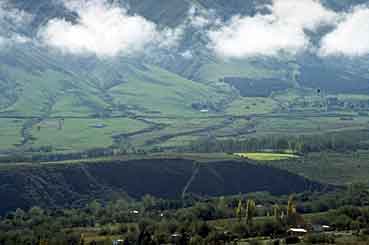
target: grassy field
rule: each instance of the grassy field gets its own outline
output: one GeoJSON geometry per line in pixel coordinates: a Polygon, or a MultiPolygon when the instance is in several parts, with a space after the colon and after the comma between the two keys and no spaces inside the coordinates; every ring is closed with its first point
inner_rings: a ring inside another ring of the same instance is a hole
{"type": "MultiPolygon", "coordinates": [[[[37,147],[44,146],[51,146],[60,151],[80,150],[97,147],[107,147],[113,144],[111,135],[122,133],[131,133],[147,128],[151,129],[126,138],[127,143],[138,148],[151,148],[157,146],[168,148],[183,147],[197,141],[211,138],[224,139],[242,139],[267,135],[284,135],[311,134],[369,128],[369,118],[352,111],[337,111],[335,116],[328,116],[321,108],[301,107],[302,101],[313,101],[318,99],[313,90],[303,89],[291,89],[287,91],[274,93],[269,97],[239,97],[236,91],[218,79],[229,76],[262,79],[267,79],[279,75],[285,77],[285,70],[273,72],[250,61],[209,63],[201,67],[198,74],[202,82],[193,81],[155,66],[125,61],[117,63],[110,61],[102,61],[88,69],[78,66],[71,68],[73,72],[67,72],[42,63],[49,58],[35,59],[39,54],[13,53],[12,57],[19,62],[25,62],[47,68],[30,73],[26,66],[9,64],[0,64],[0,81],[2,75],[8,80],[17,82],[17,86],[13,88],[16,100],[1,107],[1,115],[11,119],[1,119],[0,124],[1,135],[0,150],[11,148],[22,141],[21,132],[22,127],[28,127],[24,131],[33,137],[31,141],[26,137],[27,146],[37,147]],[[11,124],[18,117],[36,117],[42,120],[40,132],[37,125],[25,124],[28,120],[11,124]],[[119,121],[113,117],[124,117],[128,115],[133,118],[138,117],[151,122],[149,125],[138,121],[119,121]],[[65,118],[65,127],[59,131],[53,120],[60,117],[65,118]],[[105,128],[96,129],[90,126],[97,123],[108,124],[105,128]],[[342,120],[341,114],[352,114],[352,120],[342,120]],[[207,109],[201,112],[201,106],[207,109]]],[[[336,95],[341,100],[366,102],[369,96],[354,95],[336,95]]]]}
{"type": "Polygon", "coordinates": [[[106,102],[102,101],[99,97],[93,96],[84,95],[89,98],[88,102],[84,101],[80,96],[73,94],[69,95],[65,94],[57,99],[57,100],[53,106],[50,116],[55,117],[81,117],[91,115],[96,113],[96,109],[108,108],[110,106],[106,102]]]}
{"type": "Polygon", "coordinates": [[[158,145],[164,147],[179,147],[184,146],[203,137],[207,137],[215,131],[213,127],[221,126],[225,123],[223,118],[194,118],[163,118],[149,119],[154,123],[162,125],[166,125],[161,129],[157,130],[138,135],[131,138],[132,143],[136,145],[143,146],[147,145],[149,143],[152,145],[158,145]]]}
{"type": "Polygon", "coordinates": [[[239,77],[260,78],[268,78],[276,76],[283,76],[285,70],[275,70],[267,69],[263,67],[256,64],[249,60],[228,60],[226,61],[219,61],[206,64],[202,66],[199,72],[199,76],[201,80],[214,82],[221,78],[228,77],[239,77]]]}
{"type": "Polygon", "coordinates": [[[128,77],[126,83],[113,87],[109,91],[114,98],[114,104],[128,105],[139,114],[146,115],[175,116],[179,118],[189,116],[202,116],[201,112],[192,108],[191,104],[195,102],[207,104],[219,102],[228,95],[217,93],[215,89],[211,87],[185,79],[179,76],[156,67],[148,66],[148,70],[144,71],[132,68],[136,73],[128,77]]]}
{"type": "Polygon", "coordinates": [[[115,134],[130,133],[141,130],[147,127],[146,123],[126,118],[106,119],[102,120],[98,119],[65,119],[62,129],[59,129],[59,120],[46,120],[34,126],[31,133],[34,138],[32,146],[36,147],[47,146],[51,146],[58,150],[81,150],[90,148],[105,147],[112,145],[113,141],[113,137],[115,134]]]}
{"type": "Polygon", "coordinates": [[[283,160],[292,159],[298,158],[298,156],[293,154],[283,153],[275,153],[259,152],[256,152],[252,153],[236,153],[235,155],[240,157],[257,161],[279,161],[283,160]]]}
{"type": "Polygon", "coordinates": [[[22,140],[21,132],[22,126],[24,122],[23,120],[7,119],[0,119],[0,149],[9,149],[14,148],[16,144],[20,144],[22,140]]]}
{"type": "Polygon", "coordinates": [[[278,104],[273,100],[269,98],[262,98],[260,97],[250,98],[244,97],[246,98],[241,98],[231,103],[226,111],[228,114],[236,116],[241,116],[259,114],[263,114],[270,113],[277,109],[278,109],[278,104]]]}
{"type": "Polygon", "coordinates": [[[306,177],[320,182],[338,185],[346,185],[359,182],[369,184],[368,178],[369,174],[369,152],[361,151],[363,152],[351,153],[312,153],[307,155],[307,156],[287,161],[276,161],[268,164],[306,177]]]}
{"type": "Polygon", "coordinates": [[[270,134],[280,134],[287,135],[294,134],[292,135],[300,134],[312,134],[338,131],[349,130],[365,129],[369,127],[369,117],[355,117],[351,120],[342,120],[342,118],[338,116],[330,117],[322,115],[323,116],[314,116],[307,114],[305,116],[301,116],[295,115],[292,113],[289,115],[282,115],[278,117],[268,117],[257,119],[256,126],[257,134],[261,135],[270,134]]]}

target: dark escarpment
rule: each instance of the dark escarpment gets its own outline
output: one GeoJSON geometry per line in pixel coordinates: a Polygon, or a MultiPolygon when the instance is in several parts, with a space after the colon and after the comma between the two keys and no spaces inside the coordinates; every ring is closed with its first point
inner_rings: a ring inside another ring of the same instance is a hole
{"type": "Polygon", "coordinates": [[[139,198],[146,194],[162,198],[179,199],[185,194],[191,194],[205,196],[211,196],[230,195],[260,191],[266,191],[277,195],[295,193],[311,190],[323,190],[323,185],[285,171],[270,167],[251,164],[246,162],[230,161],[224,161],[209,163],[197,163],[193,160],[173,159],[154,159],[152,160],[141,160],[119,161],[99,163],[47,165],[41,166],[22,166],[6,168],[0,171],[0,212],[2,213],[19,208],[27,209],[35,205],[45,207],[79,207],[94,199],[108,200],[119,195],[128,195],[135,198],[139,198]]]}

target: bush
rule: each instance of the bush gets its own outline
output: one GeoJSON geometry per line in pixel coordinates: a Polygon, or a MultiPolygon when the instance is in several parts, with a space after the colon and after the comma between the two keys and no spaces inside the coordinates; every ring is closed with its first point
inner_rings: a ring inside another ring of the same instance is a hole
{"type": "Polygon", "coordinates": [[[250,233],[248,228],[247,225],[246,225],[242,223],[236,223],[238,224],[234,224],[231,228],[231,231],[236,237],[241,238],[249,237],[250,233]]]}
{"type": "Polygon", "coordinates": [[[121,224],[119,227],[119,231],[117,231],[121,234],[124,234],[128,232],[128,226],[125,224],[121,224]]]}
{"type": "Polygon", "coordinates": [[[369,229],[364,229],[361,231],[361,235],[363,235],[368,236],[369,234],[369,229]]]}
{"type": "Polygon", "coordinates": [[[301,242],[299,237],[293,236],[289,236],[291,237],[287,237],[285,240],[286,244],[297,244],[301,242]]]}
{"type": "Polygon", "coordinates": [[[335,243],[335,239],[333,235],[323,234],[310,234],[312,235],[308,235],[304,240],[306,243],[311,244],[333,244],[335,243]]]}
{"type": "Polygon", "coordinates": [[[99,229],[98,235],[103,236],[107,236],[112,234],[112,232],[110,228],[105,227],[103,228],[100,230],[99,229]]]}

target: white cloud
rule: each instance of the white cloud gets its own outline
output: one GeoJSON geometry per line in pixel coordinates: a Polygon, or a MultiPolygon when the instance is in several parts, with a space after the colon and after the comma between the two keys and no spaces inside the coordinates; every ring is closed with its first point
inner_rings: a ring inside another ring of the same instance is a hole
{"type": "Polygon", "coordinates": [[[16,33],[14,33],[10,38],[10,40],[14,43],[23,44],[32,42],[32,39],[26,36],[16,33]]]}
{"type": "Polygon", "coordinates": [[[189,22],[193,27],[198,28],[203,28],[211,23],[211,21],[209,17],[209,13],[206,12],[200,9],[193,5],[189,8],[187,19],[188,17],[189,22]]]}
{"type": "Polygon", "coordinates": [[[167,29],[160,32],[156,25],[143,17],[136,15],[128,15],[127,10],[113,3],[109,3],[105,0],[86,0],[82,1],[78,0],[69,0],[64,3],[68,8],[76,12],[80,16],[76,24],[62,19],[52,19],[40,30],[38,35],[42,42],[52,47],[55,47],[63,51],[75,54],[90,53],[100,56],[115,56],[121,54],[133,54],[137,52],[143,51],[148,44],[157,43],[158,45],[166,47],[174,44],[180,35],[177,30],[167,29]]]}
{"type": "Polygon", "coordinates": [[[2,1],[4,2],[0,2],[0,20],[11,24],[16,27],[21,27],[22,25],[30,23],[33,17],[32,15],[22,10],[16,9],[11,7],[7,1],[2,1]]]}
{"type": "Polygon", "coordinates": [[[189,25],[195,28],[199,29],[203,29],[212,25],[216,25],[221,24],[221,22],[219,18],[216,14],[215,10],[211,9],[207,9],[201,8],[195,5],[192,5],[189,9],[186,20],[189,25]]]}
{"type": "Polygon", "coordinates": [[[0,47],[2,47],[6,42],[5,38],[1,36],[0,37],[0,47]]]}
{"type": "Polygon", "coordinates": [[[185,59],[189,60],[193,58],[193,53],[189,50],[185,50],[187,51],[182,52],[180,55],[185,59]]]}
{"type": "Polygon", "coordinates": [[[210,46],[219,56],[233,58],[240,58],[259,55],[272,56],[279,54],[281,52],[286,52],[294,54],[308,48],[310,44],[310,40],[304,30],[314,31],[318,27],[324,24],[331,24],[336,22],[338,15],[334,12],[325,8],[318,0],[274,0],[272,5],[267,6],[271,13],[265,15],[259,14],[252,17],[246,16],[235,16],[229,22],[224,24],[220,28],[209,31],[209,37],[211,41],[210,46]]]}
{"type": "Polygon", "coordinates": [[[180,41],[185,32],[185,28],[183,25],[179,25],[178,27],[173,29],[171,28],[167,28],[156,34],[157,39],[152,41],[158,43],[158,46],[161,48],[170,48],[176,46],[180,41]]]}
{"type": "Polygon", "coordinates": [[[365,55],[369,54],[369,8],[361,6],[356,8],[350,13],[346,14],[342,22],[340,22],[337,26],[332,32],[328,34],[322,39],[319,54],[322,56],[338,55],[353,56],[358,56],[365,55]]]}
{"type": "Polygon", "coordinates": [[[274,0],[272,6],[269,7],[272,13],[280,22],[290,26],[295,26],[299,28],[303,28],[313,30],[323,24],[331,24],[337,22],[338,14],[326,8],[317,0],[274,0]]]}
{"type": "Polygon", "coordinates": [[[208,34],[212,42],[212,47],[218,55],[223,57],[238,58],[259,55],[265,55],[269,56],[276,55],[281,51],[284,50],[295,53],[301,48],[305,48],[308,44],[308,42],[303,31],[297,28],[291,28],[276,22],[272,16],[264,16],[258,15],[254,17],[234,17],[229,24],[216,31],[212,31],[208,34]]]}
{"type": "Polygon", "coordinates": [[[5,45],[7,46],[19,43],[25,43],[29,41],[29,38],[17,32],[21,29],[28,25],[31,21],[33,17],[29,14],[21,10],[16,9],[11,7],[7,1],[2,1],[4,2],[0,2],[0,46],[4,47],[5,45]]]}

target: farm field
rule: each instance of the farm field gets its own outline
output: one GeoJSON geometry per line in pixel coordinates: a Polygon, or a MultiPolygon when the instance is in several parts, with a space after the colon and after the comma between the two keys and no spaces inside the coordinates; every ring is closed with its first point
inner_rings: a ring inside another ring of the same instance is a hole
{"type": "Polygon", "coordinates": [[[249,153],[235,153],[235,155],[240,157],[252,160],[259,161],[277,161],[291,159],[295,159],[300,157],[298,156],[293,154],[283,153],[277,153],[257,152],[251,152],[249,153]]]}
{"type": "MultiPolygon", "coordinates": [[[[171,149],[187,147],[195,142],[211,139],[242,139],[272,135],[284,135],[288,136],[324,134],[330,132],[369,129],[368,96],[356,94],[330,94],[318,97],[314,89],[297,89],[293,88],[282,91],[277,91],[266,97],[243,97],[225,83],[201,83],[190,80],[153,65],[138,66],[134,63],[106,64],[102,62],[102,68],[94,70],[92,74],[83,73],[79,83],[75,83],[73,76],[61,78],[60,71],[50,70],[41,75],[36,73],[31,78],[35,85],[28,88],[29,84],[24,84],[28,96],[32,96],[33,100],[29,105],[24,102],[28,97],[20,97],[6,108],[2,108],[0,117],[3,130],[10,131],[1,135],[0,151],[9,149],[22,151],[51,145],[54,151],[82,150],[109,147],[116,143],[115,146],[149,150],[155,148],[171,149]],[[127,74],[111,74],[106,71],[109,65],[127,70],[127,74]],[[59,131],[55,121],[64,118],[66,127],[59,131]],[[100,129],[92,127],[94,123],[108,126],[100,129]],[[337,104],[327,108],[328,99],[337,104]],[[8,122],[22,120],[14,125],[8,122]],[[121,121],[116,118],[128,118],[121,121]]],[[[24,79],[24,74],[14,69],[14,79],[24,79]]],[[[254,75],[253,70],[262,68],[249,66],[249,73],[254,75]]],[[[265,73],[263,79],[267,79],[275,73],[265,73]]],[[[227,64],[223,64],[225,69],[222,73],[227,74],[227,64]]],[[[214,75],[204,73],[206,78],[214,75]]],[[[9,68],[5,63],[3,69],[9,68]]]]}
{"type": "Polygon", "coordinates": [[[0,119],[0,149],[9,149],[14,148],[17,144],[21,144],[22,140],[22,135],[21,133],[24,121],[25,120],[15,119],[0,119]]]}
{"type": "Polygon", "coordinates": [[[32,139],[32,146],[37,147],[50,146],[57,151],[83,150],[92,148],[107,147],[113,145],[113,137],[116,135],[133,133],[145,129],[148,125],[140,121],[126,118],[118,118],[114,119],[106,119],[102,120],[98,119],[64,119],[62,123],[58,120],[45,120],[33,126],[31,131],[32,139]],[[59,129],[59,123],[62,124],[59,129]]]}
{"type": "Polygon", "coordinates": [[[270,98],[260,97],[243,97],[242,99],[236,100],[232,103],[229,106],[226,111],[229,115],[238,116],[243,116],[259,114],[264,114],[271,113],[279,108],[279,106],[276,101],[270,98]]]}

